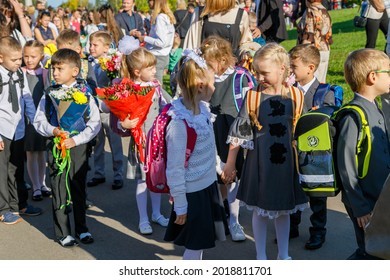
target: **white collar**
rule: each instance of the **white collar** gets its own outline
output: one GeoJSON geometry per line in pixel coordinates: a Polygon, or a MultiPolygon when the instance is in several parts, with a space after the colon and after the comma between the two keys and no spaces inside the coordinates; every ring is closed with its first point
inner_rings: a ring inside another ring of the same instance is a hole
{"type": "Polygon", "coordinates": [[[305,95],[313,83],[315,82],[316,78],[315,76],[311,81],[303,86],[298,82],[298,88],[302,90],[304,94],[305,95]]]}
{"type": "Polygon", "coordinates": [[[356,95],[366,100],[371,103],[375,104],[375,101],[372,101],[367,98],[364,96],[356,92],[355,93],[356,95]]]}
{"type": "Polygon", "coordinates": [[[62,88],[73,88],[77,83],[77,81],[75,81],[75,82],[68,86],[63,84],[62,86],[61,84],[62,88]]]}
{"type": "Polygon", "coordinates": [[[228,67],[227,69],[221,76],[215,75],[215,82],[222,82],[230,75],[234,72],[234,68],[232,67],[228,67]]]}

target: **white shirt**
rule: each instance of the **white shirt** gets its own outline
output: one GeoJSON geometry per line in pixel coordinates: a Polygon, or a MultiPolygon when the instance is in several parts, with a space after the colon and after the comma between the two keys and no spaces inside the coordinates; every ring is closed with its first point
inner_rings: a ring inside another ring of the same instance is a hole
{"type": "MultiPolygon", "coordinates": [[[[100,115],[99,110],[93,97],[91,95],[89,98],[90,113],[89,111],[89,118],[86,124],[86,128],[78,134],[72,137],[76,144],[76,146],[87,143],[93,139],[97,135],[100,130],[101,126],[100,115]]],[[[46,99],[44,94],[38,106],[33,125],[39,134],[46,137],[50,137],[54,136],[53,132],[56,127],[49,123],[46,117],[46,111],[45,109],[46,99]]],[[[76,83],[76,82],[69,86],[63,85],[64,88],[68,88],[73,87],[76,83]]]]}
{"type": "Polygon", "coordinates": [[[299,81],[298,83],[298,87],[301,91],[302,89],[303,94],[305,95],[306,93],[314,82],[315,82],[316,78],[315,76],[311,81],[303,86],[299,84],[299,81]]]}
{"type": "Polygon", "coordinates": [[[146,43],[145,48],[147,49],[156,56],[168,56],[173,46],[174,35],[175,31],[174,25],[170,23],[170,18],[165,14],[161,13],[157,16],[155,24],[151,26],[150,35],[143,38],[146,43]]]}
{"type": "MultiPolygon", "coordinates": [[[[0,94],[0,141],[2,141],[2,137],[12,140],[18,140],[23,138],[25,134],[25,121],[24,119],[25,113],[31,122],[34,120],[35,112],[35,106],[32,97],[31,92],[29,88],[27,79],[25,73],[23,73],[24,79],[24,85],[23,89],[20,88],[20,84],[16,83],[16,87],[19,104],[19,108],[18,112],[14,113],[12,109],[12,104],[8,101],[9,95],[9,84],[8,86],[9,79],[8,75],[9,71],[0,65],[0,73],[2,78],[2,82],[4,83],[2,91],[0,94]]],[[[19,78],[17,73],[13,73],[12,78],[15,81],[17,81],[19,78]]]]}

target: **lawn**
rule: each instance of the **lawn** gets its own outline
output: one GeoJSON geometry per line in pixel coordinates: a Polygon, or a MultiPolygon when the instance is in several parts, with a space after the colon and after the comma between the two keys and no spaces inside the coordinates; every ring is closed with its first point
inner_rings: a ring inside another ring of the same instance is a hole
{"type": "MultiPolygon", "coordinates": [[[[331,84],[336,84],[342,86],[344,90],[344,101],[347,102],[353,97],[353,94],[346,83],[343,74],[343,65],[348,53],[357,49],[364,48],[366,40],[365,32],[364,28],[356,28],[353,24],[353,19],[356,14],[357,16],[358,8],[350,8],[352,9],[333,10],[329,12],[332,19],[333,27],[332,26],[333,34],[333,43],[331,47],[329,66],[327,78],[327,82],[331,84]]],[[[287,50],[289,50],[296,45],[297,34],[296,29],[293,29],[288,31],[289,40],[284,41],[282,44],[287,50]]],[[[379,30],[376,48],[381,50],[385,50],[385,38],[379,30]]],[[[164,87],[170,94],[169,83],[169,75],[164,75],[164,87]]]]}

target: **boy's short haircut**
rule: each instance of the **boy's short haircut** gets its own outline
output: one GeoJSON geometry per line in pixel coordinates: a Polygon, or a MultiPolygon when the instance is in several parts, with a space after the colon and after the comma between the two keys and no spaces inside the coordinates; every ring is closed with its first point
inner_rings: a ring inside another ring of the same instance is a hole
{"type": "Polygon", "coordinates": [[[39,48],[41,53],[43,54],[44,52],[44,45],[40,42],[36,40],[30,40],[32,41],[27,41],[24,47],[25,50],[26,47],[39,48]]]}
{"type": "Polygon", "coordinates": [[[80,36],[78,32],[70,29],[66,29],[62,31],[61,31],[59,35],[56,39],[57,47],[61,48],[60,46],[64,47],[65,46],[71,46],[75,48],[76,48],[80,46],[80,36]]]}
{"type": "Polygon", "coordinates": [[[250,12],[248,13],[249,19],[249,23],[253,23],[251,22],[257,23],[257,17],[255,12],[250,12]]]}
{"type": "Polygon", "coordinates": [[[10,52],[13,51],[22,51],[22,47],[18,41],[14,38],[10,36],[0,37],[0,53],[1,55],[5,55],[10,52]]]}
{"type": "Polygon", "coordinates": [[[94,41],[92,40],[97,40],[102,42],[104,45],[109,46],[112,42],[112,38],[110,34],[108,32],[101,30],[102,31],[97,31],[91,34],[90,37],[90,42],[94,41]]]}
{"type": "Polygon", "coordinates": [[[344,64],[344,76],[347,83],[350,87],[353,92],[359,92],[366,83],[367,78],[370,72],[380,70],[382,70],[383,64],[384,62],[389,64],[389,59],[387,55],[383,52],[378,50],[372,49],[361,49],[352,52],[349,54],[344,64]]]}
{"type": "Polygon", "coordinates": [[[289,51],[290,59],[290,61],[298,59],[300,59],[304,65],[312,64],[316,67],[314,68],[317,69],[320,63],[321,58],[320,57],[320,53],[319,51],[314,45],[310,44],[301,44],[296,46],[289,51]]]}
{"type": "Polygon", "coordinates": [[[81,67],[81,60],[79,55],[76,51],[69,49],[61,49],[57,51],[56,51],[51,58],[51,64],[52,66],[60,64],[69,64],[80,69],[81,67]]]}

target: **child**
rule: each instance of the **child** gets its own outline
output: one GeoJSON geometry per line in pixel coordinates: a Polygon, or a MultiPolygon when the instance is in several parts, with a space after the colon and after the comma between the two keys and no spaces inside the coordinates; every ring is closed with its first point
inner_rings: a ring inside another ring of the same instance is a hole
{"type": "MultiPolygon", "coordinates": [[[[251,32],[254,32],[257,26],[257,17],[255,12],[250,12],[248,13],[249,19],[249,27],[251,32]]],[[[265,39],[261,36],[258,37],[254,38],[253,37],[253,42],[260,44],[262,46],[266,44],[266,43],[265,39]]],[[[241,50],[241,47],[240,48],[241,50]]]]}
{"type": "MultiPolygon", "coordinates": [[[[124,54],[122,66],[123,77],[128,77],[136,83],[142,86],[152,86],[157,87],[152,100],[153,102],[150,108],[145,122],[141,128],[146,134],[151,127],[155,118],[159,112],[160,106],[166,105],[166,100],[170,99],[169,95],[162,96],[161,87],[155,79],[156,67],[156,57],[144,48],[139,48],[129,53],[120,49],[119,51],[124,54]]],[[[130,139],[129,153],[128,158],[128,179],[138,179],[136,193],[136,198],[139,215],[139,229],[141,233],[145,235],[152,234],[153,230],[151,226],[147,212],[147,189],[145,181],[145,175],[142,164],[140,164],[137,155],[139,154],[134,149],[135,147],[134,140],[130,139]]],[[[149,192],[152,203],[152,222],[156,223],[165,228],[168,224],[168,219],[163,216],[160,211],[161,199],[161,194],[157,193],[149,192]]],[[[122,128],[129,129],[135,127],[136,123],[132,123],[128,118],[121,122],[122,128]]]]}
{"type": "MultiPolygon", "coordinates": [[[[168,112],[172,118],[166,129],[167,157],[167,165],[166,170],[167,180],[174,203],[173,208],[164,240],[173,241],[176,245],[185,246],[183,257],[184,260],[201,260],[204,249],[215,247],[215,240],[225,240],[224,221],[225,215],[216,180],[216,149],[213,134],[213,127],[212,123],[214,116],[210,111],[208,103],[214,91],[214,80],[213,73],[207,69],[206,63],[191,50],[189,56],[185,57],[178,74],[178,83],[182,91],[182,97],[172,102],[172,106],[168,112]],[[186,152],[187,132],[184,121],[188,126],[194,128],[197,135],[195,147],[188,161],[188,167],[184,168],[184,156],[186,152]]],[[[184,53],[188,54],[187,49],[184,53]]]]}
{"type": "Polygon", "coordinates": [[[51,16],[49,12],[44,11],[42,12],[41,12],[37,20],[37,25],[34,29],[34,35],[37,41],[41,43],[46,47],[45,51],[48,55],[52,55],[53,54],[51,50],[55,50],[55,40],[57,36],[52,30],[49,26],[50,20],[51,20],[51,16]]]}
{"type": "MultiPolygon", "coordinates": [[[[226,163],[229,147],[226,143],[230,126],[234,121],[237,116],[240,105],[237,103],[236,94],[234,91],[234,81],[237,70],[234,66],[236,62],[231,45],[228,41],[217,36],[210,36],[201,44],[201,51],[205,60],[209,66],[215,72],[215,92],[211,98],[210,102],[211,110],[216,115],[216,119],[214,123],[214,127],[217,150],[217,153],[222,163],[226,163]]],[[[228,188],[227,200],[230,212],[229,223],[230,233],[233,241],[243,241],[246,239],[245,234],[238,220],[239,212],[239,200],[235,199],[238,187],[237,183],[233,182],[228,188]]],[[[243,79],[242,86],[242,99],[246,92],[249,88],[249,84],[247,79],[243,79]]],[[[243,160],[243,154],[241,149],[236,164],[239,171],[241,171],[243,160]]],[[[223,183],[220,179],[221,191],[224,191],[223,183]]]]}
{"type": "Polygon", "coordinates": [[[298,89],[285,86],[285,81],[289,75],[290,65],[288,55],[283,47],[275,43],[269,43],[256,52],[254,59],[254,67],[256,71],[259,85],[256,92],[249,92],[245,98],[250,100],[253,93],[258,101],[255,111],[249,110],[249,101],[245,99],[245,103],[241,108],[238,116],[231,127],[228,140],[230,144],[229,153],[222,177],[228,182],[233,181],[237,155],[240,147],[249,148],[242,170],[240,186],[236,197],[246,204],[249,209],[253,210],[252,223],[257,255],[256,259],[267,259],[266,250],[266,244],[267,224],[269,219],[274,219],[278,246],[278,259],[291,259],[288,252],[290,214],[307,207],[307,199],[299,185],[294,164],[294,156],[292,143],[294,127],[302,110],[303,102],[303,95],[298,89]]]}
{"type": "MultiPolygon", "coordinates": [[[[123,159],[122,142],[120,136],[112,131],[110,127],[110,114],[108,113],[101,112],[100,115],[102,123],[102,128],[97,137],[97,142],[94,148],[94,164],[95,172],[94,176],[87,184],[88,187],[93,187],[105,182],[105,154],[104,149],[106,136],[107,136],[111,150],[113,165],[114,180],[112,185],[112,189],[115,190],[122,188],[123,184],[123,159]]],[[[98,59],[104,56],[108,52],[112,39],[109,33],[105,31],[96,31],[90,37],[90,50],[89,48],[90,56],[93,58],[92,65],[97,79],[98,87],[102,88],[108,86],[111,82],[107,76],[106,72],[102,70],[98,62],[98,59]]]]}
{"type": "MultiPolygon", "coordinates": [[[[304,97],[304,106],[303,111],[306,112],[314,108],[313,99],[317,89],[319,87],[320,83],[314,74],[320,63],[320,52],[314,45],[308,44],[296,45],[290,52],[291,69],[295,77],[297,83],[297,87],[302,90],[304,97]]],[[[327,214],[327,197],[310,197],[310,207],[313,212],[310,218],[312,226],[309,230],[310,232],[310,239],[305,243],[305,248],[313,250],[320,248],[325,241],[327,214]]],[[[294,238],[299,236],[299,232],[298,227],[301,220],[301,212],[299,211],[291,215],[290,234],[290,238],[294,238]]],[[[324,102],[321,106],[335,106],[335,99],[333,91],[329,91],[325,96],[324,102]]]]}
{"type": "MultiPolygon", "coordinates": [[[[42,195],[46,197],[51,196],[51,189],[47,187],[45,182],[46,172],[46,138],[37,133],[32,124],[33,123],[28,123],[26,127],[25,147],[27,159],[27,169],[32,185],[32,198],[34,201],[38,201],[42,200],[42,195]]],[[[23,54],[24,62],[26,66],[22,68],[26,74],[27,81],[32,93],[33,101],[36,109],[43,94],[45,86],[48,82],[47,77],[47,70],[42,67],[40,63],[41,59],[45,56],[43,51],[44,47],[43,44],[37,41],[28,41],[25,45],[23,54]]]]}
{"type": "MultiPolygon", "coordinates": [[[[390,171],[390,143],[388,137],[389,132],[386,127],[384,118],[375,98],[389,91],[390,81],[390,61],[386,54],[380,51],[372,49],[361,49],[351,53],[347,58],[344,67],[345,78],[351,89],[355,94],[353,100],[349,103],[360,107],[365,113],[372,137],[365,140],[372,142],[368,169],[367,174],[363,179],[359,178],[358,169],[356,165],[356,149],[359,132],[358,121],[353,114],[347,114],[338,122],[339,137],[337,145],[337,164],[342,183],[342,200],[354,227],[358,248],[348,259],[373,259],[374,257],[368,254],[365,249],[364,230],[370,219],[374,206],[382,190],[385,181],[390,171]]],[[[367,153],[367,146],[363,146],[362,154],[367,153]]]]}
{"type": "Polygon", "coordinates": [[[11,225],[23,221],[18,214],[35,215],[39,215],[42,211],[27,204],[28,193],[24,185],[24,143],[23,139],[25,132],[24,114],[32,123],[35,113],[35,108],[28,85],[25,84],[26,78],[19,68],[22,63],[22,48],[18,41],[12,37],[9,36],[0,38],[0,65],[1,85],[2,89],[0,92],[0,222],[11,225]]]}
{"type": "Polygon", "coordinates": [[[176,65],[180,59],[182,54],[183,49],[179,47],[180,45],[181,40],[178,33],[175,33],[174,37],[174,41],[172,49],[170,52],[169,56],[170,60],[169,59],[168,69],[169,73],[172,73],[173,70],[176,65]]]}
{"type": "MultiPolygon", "coordinates": [[[[56,238],[62,247],[71,247],[79,244],[72,235],[71,231],[69,215],[70,209],[69,200],[71,199],[73,203],[74,220],[76,237],[84,244],[92,243],[94,240],[86,225],[86,197],[85,186],[88,166],[87,157],[87,143],[93,139],[97,134],[101,127],[98,107],[91,95],[91,91],[84,82],[78,83],[76,79],[79,74],[81,65],[79,54],[71,49],[61,49],[54,54],[51,60],[52,66],[54,71],[53,75],[57,85],[48,89],[48,93],[42,97],[38,107],[34,122],[34,126],[39,133],[46,137],[67,136],[63,143],[65,148],[69,150],[71,159],[70,168],[68,172],[63,172],[59,174],[59,169],[56,165],[53,153],[49,148],[49,166],[50,170],[53,195],[53,201],[52,205],[56,238]],[[70,131],[60,130],[56,111],[52,101],[48,94],[56,91],[60,87],[66,89],[75,88],[86,94],[88,106],[82,118],[82,123],[85,129],[79,128],[77,134],[70,135],[70,131]]],[[[54,145],[53,139],[50,146],[54,145]]]]}

